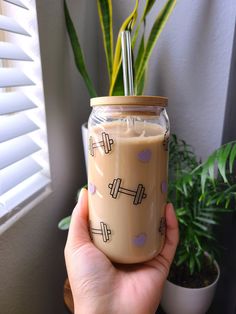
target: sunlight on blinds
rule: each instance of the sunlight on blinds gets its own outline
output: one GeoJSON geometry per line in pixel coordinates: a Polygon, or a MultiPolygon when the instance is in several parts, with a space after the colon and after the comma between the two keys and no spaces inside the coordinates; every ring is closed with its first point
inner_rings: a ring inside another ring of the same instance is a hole
{"type": "Polygon", "coordinates": [[[47,134],[41,66],[37,20],[35,1],[31,0],[0,0],[0,227],[15,215],[39,195],[47,190],[50,184],[50,172],[48,152],[47,134]]]}

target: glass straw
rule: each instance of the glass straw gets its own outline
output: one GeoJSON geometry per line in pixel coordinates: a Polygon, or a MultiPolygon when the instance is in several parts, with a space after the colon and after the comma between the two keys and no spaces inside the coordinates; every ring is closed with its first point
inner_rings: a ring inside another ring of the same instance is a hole
{"type": "Polygon", "coordinates": [[[122,55],[123,75],[124,90],[125,96],[132,95],[134,95],[133,76],[132,54],[131,45],[131,38],[130,31],[125,31],[121,32],[121,43],[122,55]]]}

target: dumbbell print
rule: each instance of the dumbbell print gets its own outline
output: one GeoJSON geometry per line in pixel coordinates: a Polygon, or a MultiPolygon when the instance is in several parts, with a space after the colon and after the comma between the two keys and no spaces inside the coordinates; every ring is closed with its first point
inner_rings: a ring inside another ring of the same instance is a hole
{"type": "Polygon", "coordinates": [[[133,203],[135,205],[141,204],[142,200],[148,196],[144,193],[145,191],[145,189],[143,185],[141,184],[139,184],[136,191],[132,190],[122,187],[121,186],[122,179],[120,178],[116,178],[118,179],[114,179],[113,182],[108,185],[108,186],[110,190],[110,195],[114,198],[116,199],[117,198],[119,193],[125,194],[133,197],[134,198],[133,203]]]}
{"type": "Polygon", "coordinates": [[[114,140],[110,138],[108,133],[102,132],[102,140],[98,142],[93,142],[93,140],[92,136],[90,136],[89,141],[89,150],[91,155],[94,156],[94,150],[97,148],[102,147],[104,151],[105,154],[107,154],[111,151],[112,147],[113,143],[114,145],[114,140]]]}
{"type": "Polygon", "coordinates": [[[104,222],[100,222],[100,226],[101,228],[99,229],[95,228],[91,228],[90,230],[92,234],[102,235],[102,238],[104,242],[106,242],[110,240],[111,236],[111,231],[108,227],[104,222]]]}

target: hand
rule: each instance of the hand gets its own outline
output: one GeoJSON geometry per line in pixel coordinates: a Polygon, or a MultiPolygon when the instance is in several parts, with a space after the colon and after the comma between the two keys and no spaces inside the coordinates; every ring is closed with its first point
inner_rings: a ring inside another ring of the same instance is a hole
{"type": "Polygon", "coordinates": [[[80,194],[78,203],[73,212],[65,250],[65,257],[69,280],[73,296],[75,312],[77,314],[90,314],[94,313],[99,314],[111,314],[115,313],[128,314],[142,314],[155,313],[160,301],[164,283],[168,275],[169,269],[174,256],[178,241],[178,224],[173,207],[170,203],[166,207],[166,214],[167,228],[165,244],[160,254],[150,261],[141,264],[127,265],[115,265],[99,250],[95,247],[91,241],[88,230],[88,208],[87,191],[83,188],[80,194]]]}

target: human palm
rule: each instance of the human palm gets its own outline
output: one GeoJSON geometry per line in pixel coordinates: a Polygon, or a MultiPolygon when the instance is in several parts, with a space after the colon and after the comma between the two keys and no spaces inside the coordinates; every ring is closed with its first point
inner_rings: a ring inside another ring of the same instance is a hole
{"type": "Polygon", "coordinates": [[[111,313],[134,314],[143,314],[154,313],[159,304],[163,288],[164,283],[167,277],[170,266],[173,259],[178,241],[178,226],[172,205],[168,204],[166,209],[167,231],[165,244],[161,253],[156,257],[150,261],[141,264],[125,265],[111,263],[109,259],[99,250],[92,243],[88,232],[87,213],[87,191],[82,190],[78,203],[73,213],[65,251],[66,264],[74,302],[75,314],[92,313],[101,314],[111,313]]]}

